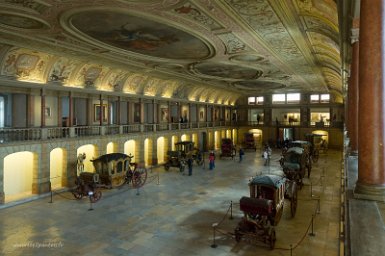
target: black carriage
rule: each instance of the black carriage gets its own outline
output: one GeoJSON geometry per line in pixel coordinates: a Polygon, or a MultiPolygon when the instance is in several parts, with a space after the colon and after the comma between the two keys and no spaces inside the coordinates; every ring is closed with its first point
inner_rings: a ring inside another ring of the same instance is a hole
{"type": "Polygon", "coordinates": [[[185,170],[185,167],[187,163],[187,159],[184,157],[180,151],[168,151],[167,154],[167,160],[165,164],[164,165],[165,170],[168,171],[171,167],[175,167],[179,168],[179,171],[182,172],[185,170]]]}
{"type": "Polygon", "coordinates": [[[311,145],[311,149],[310,153],[313,161],[315,163],[318,161],[320,152],[322,149],[324,153],[325,152],[327,151],[327,143],[325,139],[324,138],[323,139],[324,135],[318,134],[307,134],[305,135],[306,141],[308,141],[311,145]]]}
{"type": "Polygon", "coordinates": [[[280,176],[274,175],[262,175],[252,178],[249,183],[250,197],[243,196],[240,200],[240,209],[244,214],[243,218],[238,224],[235,230],[235,238],[238,243],[243,236],[248,236],[255,237],[260,241],[269,245],[271,249],[274,249],[276,238],[275,226],[277,226],[281,218],[283,211],[285,198],[289,198],[291,201],[291,213],[294,218],[297,206],[297,188],[296,183],[280,176]]]}
{"type": "Polygon", "coordinates": [[[243,147],[245,149],[251,149],[255,151],[256,151],[257,148],[256,145],[253,133],[245,133],[244,136],[243,147]]]}
{"type": "Polygon", "coordinates": [[[222,138],[221,149],[220,158],[225,157],[230,157],[233,159],[236,155],[236,150],[235,145],[234,145],[232,140],[228,138],[224,138],[223,140],[222,138]]]}
{"type": "Polygon", "coordinates": [[[303,184],[303,180],[307,168],[307,164],[308,160],[303,148],[297,147],[290,147],[285,153],[284,152],[280,161],[281,166],[286,177],[288,179],[296,182],[299,187],[302,188],[303,184]]]}
{"type": "Polygon", "coordinates": [[[93,203],[97,202],[101,197],[102,193],[100,189],[99,180],[99,175],[95,173],[92,173],[84,172],[79,175],[75,181],[75,183],[76,187],[72,189],[72,193],[75,198],[80,200],[84,197],[89,197],[90,201],[93,203]]]}
{"type": "Polygon", "coordinates": [[[313,157],[313,148],[311,143],[307,141],[301,140],[295,140],[297,141],[293,141],[288,145],[291,147],[298,147],[303,149],[303,153],[305,160],[306,158],[306,163],[305,163],[308,173],[308,177],[309,179],[312,167],[312,163],[314,162],[313,157]]]}

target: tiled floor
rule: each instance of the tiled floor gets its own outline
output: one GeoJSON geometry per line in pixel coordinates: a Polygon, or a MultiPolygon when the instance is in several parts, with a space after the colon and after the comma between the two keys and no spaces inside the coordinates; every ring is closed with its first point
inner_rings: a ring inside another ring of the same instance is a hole
{"type": "Polygon", "coordinates": [[[329,150],[328,155],[321,155],[318,163],[314,164],[310,180],[305,178],[305,185],[299,193],[297,213],[294,218],[290,218],[289,201],[285,200],[284,214],[276,229],[277,236],[276,249],[270,250],[265,244],[245,241],[237,243],[229,234],[233,232],[242,215],[238,203],[240,198],[249,193],[247,184],[250,177],[260,173],[281,173],[278,161],[280,152],[275,150],[270,166],[263,166],[261,152],[247,152],[242,163],[229,159],[216,160],[216,168],[212,171],[194,165],[193,176],[182,175],[178,170],[173,168],[166,172],[161,168],[154,168],[150,174],[149,182],[139,192],[128,186],[119,190],[105,190],[101,200],[93,205],[91,212],[89,201],[85,198],[79,201],[74,200],[71,194],[67,192],[55,195],[51,204],[48,197],[0,210],[0,255],[162,255],[216,255],[323,255],[328,256],[339,255],[339,236],[341,152],[329,150]],[[216,249],[210,246],[214,244],[212,223],[219,223],[215,236],[216,249]],[[230,201],[235,202],[231,218],[230,201]],[[310,226],[314,215],[313,228],[310,226]]]}

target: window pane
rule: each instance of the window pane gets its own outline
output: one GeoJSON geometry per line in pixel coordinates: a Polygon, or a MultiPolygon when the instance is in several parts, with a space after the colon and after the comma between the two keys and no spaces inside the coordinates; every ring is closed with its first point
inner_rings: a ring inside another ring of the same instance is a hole
{"type": "Polygon", "coordinates": [[[279,103],[277,102],[284,103],[285,101],[285,94],[273,94],[272,97],[272,102],[275,103],[279,103]]]}
{"type": "Polygon", "coordinates": [[[321,94],[321,102],[329,102],[330,98],[330,94],[321,94]]]}
{"type": "Polygon", "coordinates": [[[255,103],[255,97],[248,97],[248,104],[250,105],[254,105],[255,103]]]}
{"type": "Polygon", "coordinates": [[[259,104],[263,104],[264,100],[264,97],[262,96],[258,96],[260,97],[256,97],[256,103],[259,104]]]}
{"type": "Polygon", "coordinates": [[[319,95],[317,94],[313,95],[310,96],[310,101],[313,102],[319,102],[319,95]]]}
{"type": "Polygon", "coordinates": [[[287,102],[299,102],[300,100],[300,93],[288,93],[287,96],[287,102]]]}

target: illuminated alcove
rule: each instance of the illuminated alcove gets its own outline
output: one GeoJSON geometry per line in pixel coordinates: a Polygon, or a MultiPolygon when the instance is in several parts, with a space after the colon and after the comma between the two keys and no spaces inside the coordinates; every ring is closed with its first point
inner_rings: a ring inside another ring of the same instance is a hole
{"type": "Polygon", "coordinates": [[[172,136],[171,139],[171,145],[172,151],[175,151],[175,143],[179,142],[178,141],[178,137],[176,136],[172,136]]]}
{"type": "Polygon", "coordinates": [[[190,136],[186,134],[183,134],[181,137],[181,141],[190,141],[190,136]]]}
{"type": "Polygon", "coordinates": [[[96,154],[96,148],[95,146],[91,144],[87,144],[82,146],[77,149],[77,155],[85,153],[86,155],[86,157],[83,162],[84,164],[84,171],[87,172],[95,172],[94,166],[90,160],[98,157],[96,154]]]}
{"type": "Polygon", "coordinates": [[[128,155],[133,155],[132,162],[136,162],[138,158],[136,155],[136,142],[133,140],[129,140],[124,143],[124,153],[128,155]]]}
{"type": "Polygon", "coordinates": [[[221,146],[221,132],[219,131],[215,131],[214,134],[214,149],[219,149],[221,146]]]}
{"type": "Polygon", "coordinates": [[[145,166],[147,166],[152,165],[152,154],[153,144],[152,140],[147,138],[147,139],[144,140],[144,162],[145,166]]]}
{"type": "Polygon", "coordinates": [[[329,142],[328,137],[328,132],[323,130],[316,130],[312,132],[312,134],[316,134],[321,135],[323,136],[317,139],[319,140],[315,141],[316,144],[321,143],[321,139],[325,141],[328,145],[329,142]]]}
{"type": "Polygon", "coordinates": [[[231,134],[231,130],[226,130],[226,138],[232,138],[231,134]]]}
{"type": "Polygon", "coordinates": [[[165,138],[163,137],[159,137],[157,140],[157,156],[158,164],[161,164],[165,162],[165,149],[164,149],[166,146],[165,142],[165,138]]]}
{"type": "Polygon", "coordinates": [[[208,146],[209,150],[215,149],[215,147],[213,141],[214,141],[213,138],[213,131],[212,133],[211,131],[207,133],[208,139],[208,146]]]}
{"type": "Polygon", "coordinates": [[[25,198],[32,195],[33,174],[36,170],[37,163],[35,163],[34,154],[30,152],[25,151],[23,152],[14,153],[9,155],[4,158],[4,179],[3,183],[4,185],[5,203],[25,198]]]}
{"type": "Polygon", "coordinates": [[[195,133],[191,135],[192,139],[192,140],[194,143],[194,147],[200,148],[199,147],[198,135],[195,133]]]}
{"type": "Polygon", "coordinates": [[[234,129],[232,131],[233,140],[234,144],[240,143],[238,141],[237,131],[238,130],[234,129]]]}
{"type": "Polygon", "coordinates": [[[51,188],[53,189],[57,189],[65,186],[66,178],[67,154],[65,150],[61,148],[54,148],[50,153],[50,176],[51,188]]]}
{"type": "Polygon", "coordinates": [[[261,129],[251,129],[250,128],[249,133],[252,133],[253,135],[254,140],[256,144],[257,148],[261,148],[262,146],[262,140],[263,142],[262,137],[263,133],[261,129]]]}
{"type": "Polygon", "coordinates": [[[108,154],[113,153],[117,153],[117,144],[113,142],[111,142],[107,144],[106,149],[106,153],[108,154]]]}

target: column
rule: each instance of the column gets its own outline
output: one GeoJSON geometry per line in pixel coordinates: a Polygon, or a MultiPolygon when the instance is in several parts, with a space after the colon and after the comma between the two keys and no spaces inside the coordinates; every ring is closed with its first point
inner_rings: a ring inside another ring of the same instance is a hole
{"type": "Polygon", "coordinates": [[[0,205],[5,203],[5,199],[4,186],[4,169],[4,161],[5,155],[2,154],[0,158],[0,205]]]}
{"type": "Polygon", "coordinates": [[[358,37],[359,29],[352,29],[352,60],[350,77],[350,81],[348,91],[348,104],[349,120],[350,126],[349,124],[350,131],[349,129],[348,134],[350,141],[351,155],[357,155],[358,149],[358,111],[359,113],[358,106],[359,102],[358,101],[359,79],[359,46],[358,37]]]}
{"type": "Polygon", "coordinates": [[[62,127],[62,98],[60,94],[60,91],[59,94],[57,97],[57,121],[58,127],[62,127]]]}
{"type": "Polygon", "coordinates": [[[119,125],[121,124],[121,96],[118,96],[116,110],[116,124],[119,125]]]}
{"type": "Polygon", "coordinates": [[[154,98],[153,100],[153,122],[154,124],[158,124],[159,122],[158,117],[158,113],[159,113],[157,101],[154,98]]]}
{"type": "MultiPolygon", "coordinates": [[[[33,113],[34,109],[33,96],[29,92],[26,96],[26,121],[26,127],[33,127],[33,113]]],[[[12,116],[14,116],[18,114],[17,112],[17,108],[15,107],[13,107],[12,114],[12,116]]],[[[12,126],[14,125],[13,123],[12,126]]]]}
{"type": "Polygon", "coordinates": [[[68,111],[69,115],[68,126],[71,127],[73,126],[73,97],[72,92],[69,92],[69,113],[68,111]]]}
{"type": "Polygon", "coordinates": [[[354,192],[355,197],[358,198],[383,201],[385,194],[385,166],[384,157],[385,153],[384,148],[385,141],[384,120],[385,111],[384,98],[384,58],[383,32],[385,23],[382,14],[385,7],[385,2],[382,0],[361,0],[360,21],[360,48],[365,50],[359,50],[359,84],[358,88],[359,102],[359,111],[358,116],[359,120],[358,133],[358,178],[354,192]]]}
{"type": "Polygon", "coordinates": [[[104,114],[103,101],[102,95],[100,93],[99,98],[99,104],[100,108],[99,115],[99,125],[102,126],[103,126],[103,118],[104,114]]]}
{"type": "Polygon", "coordinates": [[[41,96],[41,128],[44,128],[45,126],[46,117],[45,114],[45,90],[43,89],[42,88],[40,92],[41,96]]]}

